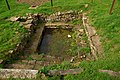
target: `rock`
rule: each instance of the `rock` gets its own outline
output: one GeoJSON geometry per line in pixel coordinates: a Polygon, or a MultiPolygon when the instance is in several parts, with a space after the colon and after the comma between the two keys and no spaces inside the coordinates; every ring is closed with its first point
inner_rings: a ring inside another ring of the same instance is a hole
{"type": "Polygon", "coordinates": [[[75,57],[72,57],[70,61],[72,63],[74,61],[75,57]]]}
{"type": "Polygon", "coordinates": [[[47,78],[45,74],[41,73],[41,79],[43,80],[47,80],[47,78]]]}
{"type": "Polygon", "coordinates": [[[46,55],[47,59],[48,58],[54,59],[55,57],[54,56],[46,55]]]}
{"type": "Polygon", "coordinates": [[[84,55],[80,56],[81,60],[83,58],[86,58],[86,55],[84,55]]]}
{"type": "Polygon", "coordinates": [[[62,22],[67,22],[73,20],[77,18],[79,18],[78,12],[77,11],[69,10],[71,11],[63,12],[58,12],[49,16],[47,20],[55,22],[61,21],[62,22]]]}
{"type": "Polygon", "coordinates": [[[84,31],[84,29],[78,29],[80,30],[78,31],[83,33],[84,31]]]}
{"type": "Polygon", "coordinates": [[[18,30],[17,32],[16,30],[15,34],[19,34],[18,30]]]}
{"type": "Polygon", "coordinates": [[[25,22],[26,20],[26,18],[25,17],[21,17],[15,22],[19,21],[17,22],[25,22]]]}
{"type": "Polygon", "coordinates": [[[48,75],[53,76],[58,75],[62,75],[75,74],[79,74],[84,71],[83,70],[82,68],[77,68],[79,69],[74,69],[62,70],[50,70],[48,73],[48,75]]]}
{"type": "Polygon", "coordinates": [[[79,29],[78,32],[79,30],[79,34],[80,36],[84,34],[84,29],[79,29]]]}
{"type": "Polygon", "coordinates": [[[120,77],[120,71],[114,72],[116,71],[108,70],[103,70],[99,69],[99,72],[106,73],[110,75],[111,76],[115,76],[120,77]]]}
{"type": "Polygon", "coordinates": [[[36,13],[32,15],[37,16],[40,14],[36,13]]]}
{"type": "Polygon", "coordinates": [[[68,38],[71,38],[71,35],[68,35],[68,38]]]}
{"type": "Polygon", "coordinates": [[[39,73],[39,80],[47,80],[47,78],[45,74],[40,72],[39,73]]]}
{"type": "Polygon", "coordinates": [[[83,11],[84,10],[79,11],[82,13],[83,11]]]}
{"type": "Polygon", "coordinates": [[[33,16],[28,16],[27,20],[28,18],[28,20],[33,18],[31,17],[33,16]]]}
{"type": "Polygon", "coordinates": [[[9,53],[13,53],[15,51],[11,50],[10,49],[9,53]]]}
{"type": "Polygon", "coordinates": [[[58,16],[61,15],[61,12],[58,12],[57,14],[58,16]]]}
{"type": "Polygon", "coordinates": [[[33,14],[31,13],[26,13],[27,19],[32,19],[33,14]]]}
{"type": "Polygon", "coordinates": [[[87,17],[83,17],[83,20],[87,20],[87,17]]]}
{"type": "Polygon", "coordinates": [[[83,58],[86,58],[86,55],[83,55],[83,58]]]}
{"type": "Polygon", "coordinates": [[[90,59],[86,57],[86,61],[90,61],[90,59]]]}
{"type": "Polygon", "coordinates": [[[79,66],[80,64],[80,62],[77,62],[73,63],[73,66],[79,66]]]}
{"type": "Polygon", "coordinates": [[[24,22],[20,22],[19,26],[22,26],[27,24],[24,22]]]}
{"type": "Polygon", "coordinates": [[[4,78],[9,78],[12,77],[12,78],[20,78],[20,79],[26,79],[26,78],[33,79],[34,80],[35,79],[38,72],[38,70],[26,70],[26,69],[0,69],[0,79],[2,78],[3,80],[4,78]],[[34,79],[33,79],[34,78],[34,79]]]}
{"type": "Polygon", "coordinates": [[[37,60],[30,60],[29,59],[28,64],[32,65],[35,65],[36,61],[37,60]]]}
{"type": "Polygon", "coordinates": [[[84,57],[80,56],[81,59],[84,57]]]}
{"type": "Polygon", "coordinates": [[[33,21],[33,19],[29,19],[31,20],[28,20],[24,23],[28,24],[31,24],[33,21]]]}
{"type": "Polygon", "coordinates": [[[32,55],[31,54],[31,58],[35,60],[41,60],[43,57],[43,55],[34,55],[36,54],[32,55]]]}
{"type": "Polygon", "coordinates": [[[17,44],[17,48],[19,45],[21,44],[17,44]]]}
{"type": "Polygon", "coordinates": [[[0,64],[4,63],[3,62],[3,60],[0,60],[0,64]]]}
{"type": "Polygon", "coordinates": [[[20,17],[18,17],[14,16],[16,17],[11,17],[9,20],[14,22],[20,19],[20,17]]]}
{"type": "Polygon", "coordinates": [[[37,9],[39,7],[37,6],[31,5],[33,6],[29,7],[29,9],[37,9]]]}
{"type": "Polygon", "coordinates": [[[86,4],[84,6],[85,8],[89,8],[87,7],[90,5],[86,4]]]}
{"type": "Polygon", "coordinates": [[[46,21],[49,21],[47,22],[51,21],[51,18],[47,18],[46,21]]]}
{"type": "Polygon", "coordinates": [[[24,28],[29,29],[31,29],[32,25],[33,24],[28,24],[24,26],[24,28]]]}
{"type": "Polygon", "coordinates": [[[26,13],[26,16],[31,16],[33,14],[31,13],[26,13]]]}
{"type": "Polygon", "coordinates": [[[20,18],[26,20],[28,18],[24,16],[20,18]]]}
{"type": "Polygon", "coordinates": [[[74,13],[74,11],[72,10],[65,12],[69,14],[71,13],[74,13]]]}
{"type": "Polygon", "coordinates": [[[25,63],[26,63],[27,65],[28,61],[29,60],[23,60],[20,62],[25,63]]]}

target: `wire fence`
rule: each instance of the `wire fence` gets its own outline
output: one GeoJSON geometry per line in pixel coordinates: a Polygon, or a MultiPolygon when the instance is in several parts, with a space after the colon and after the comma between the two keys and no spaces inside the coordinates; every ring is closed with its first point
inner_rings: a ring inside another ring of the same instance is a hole
{"type": "Polygon", "coordinates": [[[18,3],[27,3],[31,5],[36,6],[43,4],[44,2],[51,1],[49,0],[17,0],[18,3]]]}

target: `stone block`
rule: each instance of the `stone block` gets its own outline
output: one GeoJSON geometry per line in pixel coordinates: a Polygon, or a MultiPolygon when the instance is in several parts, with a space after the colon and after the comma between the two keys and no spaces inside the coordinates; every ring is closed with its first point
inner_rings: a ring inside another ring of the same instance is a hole
{"type": "Polygon", "coordinates": [[[35,65],[36,61],[37,60],[29,60],[28,63],[30,65],[35,65]]]}
{"type": "Polygon", "coordinates": [[[24,28],[29,29],[31,29],[32,25],[33,24],[28,24],[24,26],[24,28]]]}
{"type": "Polygon", "coordinates": [[[16,17],[11,17],[9,20],[14,22],[15,21],[19,20],[21,18],[19,17],[14,16],[16,17]]]}
{"type": "Polygon", "coordinates": [[[4,78],[10,78],[10,77],[23,79],[30,78],[31,79],[36,78],[36,74],[38,73],[38,70],[33,70],[19,69],[0,69],[0,78],[4,79],[2,78],[6,79],[4,78]]]}
{"type": "Polygon", "coordinates": [[[4,60],[0,60],[0,64],[2,64],[4,60]]]}

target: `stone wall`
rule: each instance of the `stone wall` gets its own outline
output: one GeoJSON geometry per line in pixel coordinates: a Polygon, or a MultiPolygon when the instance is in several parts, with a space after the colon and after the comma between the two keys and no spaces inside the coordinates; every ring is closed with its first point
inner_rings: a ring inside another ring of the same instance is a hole
{"type": "Polygon", "coordinates": [[[7,54],[5,59],[4,60],[0,60],[0,64],[4,64],[3,65],[8,61],[11,61],[9,60],[16,58],[19,54],[20,56],[22,52],[23,54],[23,52],[31,37],[36,31],[36,29],[39,27],[36,25],[40,25],[40,23],[44,23],[45,21],[45,19],[43,15],[41,14],[34,14],[28,13],[30,14],[26,14],[26,16],[21,16],[23,17],[18,16],[12,17],[9,19],[7,19],[13,22],[19,22],[20,23],[20,27],[21,26],[28,30],[28,31],[25,35],[24,33],[24,37],[21,41],[21,43],[17,44],[15,49],[8,51],[8,54],[7,54]]]}
{"type": "Polygon", "coordinates": [[[71,11],[62,12],[58,12],[51,15],[47,17],[46,21],[49,22],[68,22],[73,20],[76,19],[82,18],[82,15],[80,13],[82,12],[76,12],[78,11],[69,10],[71,11]]]}

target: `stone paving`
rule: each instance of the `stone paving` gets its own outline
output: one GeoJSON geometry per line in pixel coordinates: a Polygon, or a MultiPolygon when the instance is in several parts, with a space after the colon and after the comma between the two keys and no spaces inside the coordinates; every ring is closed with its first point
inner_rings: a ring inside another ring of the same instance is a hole
{"type": "MultiPolygon", "coordinates": [[[[42,57],[36,54],[36,55],[34,55],[34,57],[31,56],[31,60],[30,60],[29,59],[27,60],[26,58],[25,60],[17,60],[14,63],[8,64],[5,65],[5,68],[8,68],[8,69],[32,69],[32,70],[37,70],[40,69],[41,67],[43,67],[43,66],[48,66],[48,65],[59,64],[62,61],[62,58],[58,57],[55,58],[55,57],[46,55],[44,57],[42,57]],[[35,57],[35,56],[37,56],[35,57]]],[[[70,61],[70,59],[66,59],[70,61]]],[[[30,57],[30,56],[29,57],[30,57]]]]}

